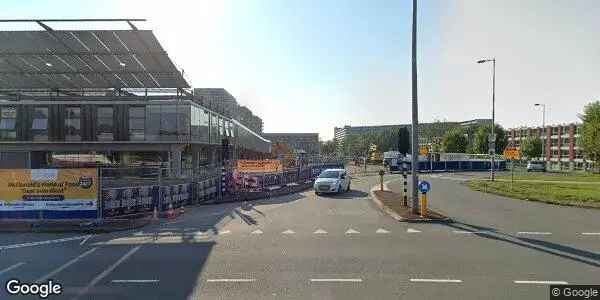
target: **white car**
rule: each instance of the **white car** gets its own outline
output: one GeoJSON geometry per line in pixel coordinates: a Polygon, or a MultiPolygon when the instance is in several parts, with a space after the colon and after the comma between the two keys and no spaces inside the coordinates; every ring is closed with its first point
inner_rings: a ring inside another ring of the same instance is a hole
{"type": "Polygon", "coordinates": [[[316,194],[325,193],[338,193],[350,190],[350,177],[347,173],[345,169],[326,169],[318,176],[314,183],[314,189],[316,194]]]}

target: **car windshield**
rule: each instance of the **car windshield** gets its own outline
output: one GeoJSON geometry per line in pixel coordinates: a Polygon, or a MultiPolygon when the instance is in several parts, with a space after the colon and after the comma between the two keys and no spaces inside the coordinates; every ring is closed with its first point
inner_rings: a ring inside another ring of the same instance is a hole
{"type": "Polygon", "coordinates": [[[339,171],[324,171],[317,177],[322,178],[338,178],[339,176],[339,171]]]}

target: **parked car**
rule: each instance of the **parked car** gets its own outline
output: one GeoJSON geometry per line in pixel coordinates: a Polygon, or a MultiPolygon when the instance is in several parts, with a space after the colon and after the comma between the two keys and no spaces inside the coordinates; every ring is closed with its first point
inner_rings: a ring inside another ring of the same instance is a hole
{"type": "Polygon", "coordinates": [[[339,193],[350,190],[351,183],[351,179],[346,170],[344,169],[326,169],[318,176],[314,183],[314,189],[316,194],[318,195],[321,193],[339,193]]]}
{"type": "Polygon", "coordinates": [[[546,170],[546,165],[544,161],[529,161],[527,165],[527,172],[534,171],[538,171],[545,172],[546,170]]]}

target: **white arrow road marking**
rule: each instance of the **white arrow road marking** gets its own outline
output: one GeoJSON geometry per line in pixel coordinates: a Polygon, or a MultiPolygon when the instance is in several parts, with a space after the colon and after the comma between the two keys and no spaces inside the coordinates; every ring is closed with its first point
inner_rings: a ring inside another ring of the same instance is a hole
{"type": "Polygon", "coordinates": [[[88,235],[84,235],[86,236],[81,236],[65,238],[59,239],[42,241],[26,243],[9,245],[0,246],[0,250],[19,248],[26,247],[42,245],[64,242],[83,239],[84,239],[90,236],[88,235]]]}
{"type": "Polygon", "coordinates": [[[229,230],[223,230],[225,231],[221,231],[217,234],[221,235],[224,235],[231,234],[231,231],[229,230]]]}
{"type": "Polygon", "coordinates": [[[97,250],[97,246],[85,252],[77,257],[73,259],[56,269],[40,278],[36,280],[36,284],[47,280],[65,269],[75,263],[81,259],[97,250]]]}
{"type": "Polygon", "coordinates": [[[263,234],[263,231],[259,230],[261,229],[257,229],[253,231],[252,230],[251,234],[263,234]]]}
{"type": "Polygon", "coordinates": [[[284,234],[294,234],[295,232],[293,230],[289,229],[281,233],[284,234]]]}
{"type": "Polygon", "coordinates": [[[357,231],[351,228],[349,229],[344,233],[347,234],[357,234],[361,233],[357,231]]]}
{"type": "Polygon", "coordinates": [[[454,279],[410,279],[410,282],[423,282],[440,283],[462,283],[462,280],[454,279]]]}
{"type": "Polygon", "coordinates": [[[320,229],[318,229],[314,232],[312,233],[315,234],[327,234],[327,231],[324,230],[319,228],[320,229]]]}
{"type": "Polygon", "coordinates": [[[407,233],[420,233],[421,231],[415,229],[409,228],[407,229],[407,233]]]}
{"type": "Polygon", "coordinates": [[[531,284],[550,285],[560,285],[558,284],[565,285],[569,283],[565,281],[541,281],[519,280],[515,280],[514,283],[519,284],[531,284]]]}
{"type": "Polygon", "coordinates": [[[0,270],[0,275],[1,275],[8,272],[21,266],[25,264],[24,262],[20,262],[18,263],[17,263],[13,265],[2,270],[0,270]]]}
{"type": "Polygon", "coordinates": [[[109,274],[122,263],[136,252],[142,247],[140,246],[136,246],[129,251],[123,256],[113,264],[106,269],[101,273],[94,278],[89,284],[79,291],[79,293],[73,299],[77,299],[89,292],[89,290],[109,274]]]}
{"type": "Polygon", "coordinates": [[[380,228],[376,230],[376,233],[380,234],[384,234],[389,233],[391,232],[382,228],[380,228]]]}

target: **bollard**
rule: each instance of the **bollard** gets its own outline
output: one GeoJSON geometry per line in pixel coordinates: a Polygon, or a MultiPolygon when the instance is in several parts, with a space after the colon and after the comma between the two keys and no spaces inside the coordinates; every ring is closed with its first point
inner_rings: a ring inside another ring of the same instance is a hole
{"type": "Polygon", "coordinates": [[[403,206],[408,206],[408,202],[407,199],[408,195],[407,190],[407,168],[406,163],[403,163],[403,187],[404,185],[403,194],[403,206]]]}
{"type": "Polygon", "coordinates": [[[427,193],[422,193],[421,200],[421,207],[420,205],[421,212],[420,210],[421,217],[427,217],[428,212],[427,209],[427,193]]]}
{"type": "Polygon", "coordinates": [[[380,170],[379,172],[380,180],[380,191],[383,191],[384,190],[383,183],[383,177],[385,173],[384,170],[380,170]]]}

